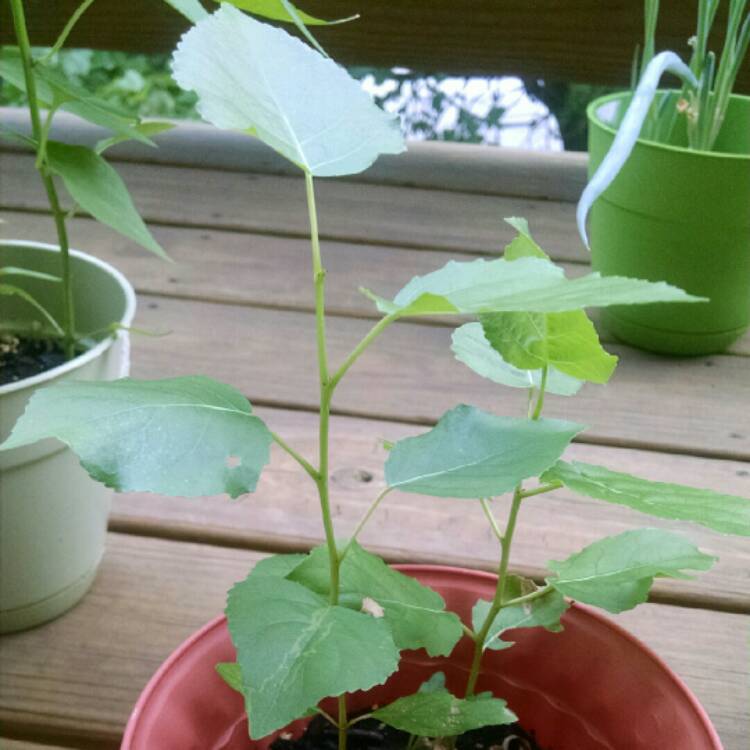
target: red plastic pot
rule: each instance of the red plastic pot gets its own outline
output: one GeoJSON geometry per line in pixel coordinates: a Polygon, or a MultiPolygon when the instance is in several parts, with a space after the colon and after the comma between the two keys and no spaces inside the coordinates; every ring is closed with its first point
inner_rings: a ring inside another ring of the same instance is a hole
{"type": "MultiPolygon", "coordinates": [[[[657,747],[684,750],[721,750],[721,743],[704,710],[682,681],[659,658],[626,631],[587,608],[574,604],[564,616],[564,632],[556,634],[538,628],[517,630],[509,637],[517,643],[510,649],[485,654],[479,688],[505,698],[526,728],[534,731],[540,744],[550,750],[651,750],[657,747]]],[[[267,750],[275,735],[258,742],[249,741],[242,698],[223,683],[213,668],[217,662],[234,660],[235,654],[223,617],[213,620],[183,643],[162,666],[141,694],[127,726],[121,750],[267,750]]],[[[472,646],[465,638],[448,659],[426,657],[423,651],[405,653],[399,670],[384,686],[350,696],[353,711],[381,704],[413,691],[437,669],[446,672],[448,687],[460,692],[465,682],[472,646]]],[[[396,567],[441,593],[448,607],[468,621],[475,599],[492,597],[496,579],[492,574],[449,567],[408,565],[396,567]]],[[[305,722],[292,724],[286,731],[301,732],[305,722]]]]}

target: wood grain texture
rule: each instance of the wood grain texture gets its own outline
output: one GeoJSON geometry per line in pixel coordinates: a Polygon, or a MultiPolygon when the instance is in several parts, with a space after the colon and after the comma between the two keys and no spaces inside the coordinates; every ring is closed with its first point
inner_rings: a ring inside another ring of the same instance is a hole
{"type": "MultiPolygon", "coordinates": [[[[471,194],[441,190],[319,180],[316,186],[321,236],[325,239],[466,252],[497,253],[508,234],[503,216],[526,216],[539,242],[560,257],[573,261],[586,255],[574,230],[574,206],[567,202],[471,194]]],[[[309,236],[303,178],[162,166],[159,170],[147,165],[126,163],[118,168],[145,220],[158,224],[249,231],[304,237],[309,236]]],[[[47,203],[30,157],[0,151],[0,205],[6,209],[46,210],[47,203]]],[[[4,237],[11,228],[3,227],[4,237]]]]}
{"type": "MultiPolygon", "coordinates": [[[[414,0],[407,4],[373,0],[366,4],[352,0],[321,0],[305,8],[324,18],[339,18],[361,13],[360,21],[315,31],[317,37],[332,56],[343,64],[389,67],[404,66],[419,70],[458,73],[494,73],[627,85],[634,48],[642,37],[642,4],[636,0],[534,0],[533,4],[523,0],[473,0],[468,14],[449,0],[414,0]]],[[[144,0],[130,0],[126,5],[112,0],[101,0],[84,16],[70,40],[70,45],[142,51],[170,51],[185,28],[188,23],[165,5],[144,0]]],[[[694,3],[687,13],[684,0],[662,0],[658,46],[687,54],[686,41],[696,30],[694,3]]],[[[29,23],[32,40],[36,45],[50,45],[77,4],[75,0],[47,0],[29,5],[29,23]]],[[[6,7],[1,8],[0,43],[7,43],[12,35],[6,7]]],[[[739,89],[750,89],[750,72],[746,66],[740,73],[739,89]]],[[[717,21],[717,30],[725,27],[721,16],[717,21]]]]}
{"type": "MultiPolygon", "coordinates": [[[[308,264],[309,241],[305,239],[232,232],[212,229],[190,229],[161,226],[155,228],[155,236],[169,252],[176,264],[161,263],[127,239],[88,219],[78,218],[69,223],[70,243],[113,264],[126,275],[138,292],[176,297],[291,310],[313,310],[313,303],[308,264]]],[[[385,295],[394,295],[408,279],[440,268],[447,260],[445,252],[425,250],[416,251],[397,247],[329,241],[323,247],[328,273],[327,310],[331,314],[375,319],[379,315],[371,303],[357,289],[363,283],[385,295]]],[[[37,214],[4,211],[6,233],[16,239],[55,243],[55,233],[52,221],[37,214]]],[[[727,349],[729,353],[750,356],[750,336],[750,331],[727,349]]],[[[561,261],[569,276],[574,277],[590,271],[587,264],[561,261]]],[[[417,322],[456,326],[456,318],[437,316],[417,322]]],[[[470,262],[476,255],[451,252],[450,259],[470,262]]],[[[502,229],[501,244],[512,239],[512,230],[507,225],[502,229]]],[[[600,333],[605,341],[613,340],[602,327],[600,333]]],[[[596,322],[599,316],[596,308],[588,312],[596,322]]]]}
{"type": "MultiPolygon", "coordinates": [[[[259,556],[252,552],[112,534],[101,572],[91,592],[76,608],[57,621],[25,633],[4,637],[0,643],[0,720],[8,733],[25,732],[28,739],[53,741],[81,748],[116,748],[126,720],[138,694],[160,663],[186,636],[223,609],[224,590],[243,577],[259,556]]],[[[748,715],[744,692],[748,674],[744,653],[748,616],[658,605],[643,605],[628,621],[634,633],[676,668],[707,709],[723,739],[725,750],[744,750],[744,728],[748,715]]]]}
{"type": "MultiPolygon", "coordinates": [[[[264,472],[256,492],[232,503],[224,496],[194,499],[171,498],[142,493],[115,495],[111,528],[116,530],[257,549],[292,551],[305,550],[323,541],[316,488],[288,455],[274,446],[271,464],[264,472]]],[[[750,546],[747,539],[722,535],[690,524],[663,521],[624,508],[583,498],[563,489],[525,503],[514,542],[513,567],[541,580],[548,560],[564,558],[602,537],[645,525],[666,528],[688,536],[702,549],[720,558],[711,572],[687,581],[659,580],[654,588],[656,600],[750,613],[750,546]]],[[[476,501],[437,499],[394,492],[388,496],[363,532],[363,541],[392,562],[411,560],[495,570],[498,562],[498,545],[476,501]]],[[[331,498],[337,537],[347,537],[385,485],[383,467],[387,454],[381,445],[383,439],[396,440],[422,432],[419,427],[338,416],[331,425],[331,498]]],[[[579,444],[573,444],[566,454],[567,459],[585,461],[660,481],[684,483],[747,497],[750,504],[750,464],[579,444]]],[[[317,419],[313,414],[261,408],[256,412],[280,435],[309,459],[316,455],[317,419]]],[[[499,520],[507,515],[507,498],[494,503],[499,520]]]]}
{"type": "MultiPolygon", "coordinates": [[[[490,195],[506,195],[545,200],[577,201],[585,185],[587,154],[571,152],[543,152],[520,149],[498,148],[462,143],[409,141],[407,152],[397,155],[383,155],[365,172],[341,178],[350,181],[449,190],[490,195]]],[[[299,170],[259,140],[231,131],[219,130],[205,123],[182,121],[176,128],[154,137],[157,149],[134,142],[124,142],[107,151],[110,160],[268,174],[298,176],[299,170]]],[[[91,145],[109,135],[107,131],[60,111],[55,117],[50,137],[72,143],[91,145]]],[[[19,108],[0,108],[0,122],[19,132],[30,134],[28,112],[19,108]]],[[[0,150],[24,151],[10,142],[0,141],[0,150]]]]}
{"type": "MultiPolygon", "coordinates": [[[[745,357],[721,356],[687,359],[669,359],[619,346],[608,347],[622,359],[609,386],[587,385],[575,399],[549,398],[545,411],[546,416],[575,419],[589,426],[585,440],[621,446],[655,449],[742,460],[750,459],[750,415],[737,405],[750,403],[750,385],[745,357]]],[[[154,331],[171,331],[170,335],[159,339],[138,337],[133,342],[134,376],[151,378],[200,373],[231,383],[259,404],[310,409],[317,408],[317,383],[315,377],[314,315],[143,296],[135,325],[154,331]]],[[[483,379],[455,361],[450,351],[450,329],[403,322],[394,325],[375,342],[339,386],[333,405],[338,413],[428,424],[461,401],[508,415],[525,413],[525,392],[501,387],[483,379]]],[[[328,325],[330,362],[342,362],[373,323],[349,318],[331,318],[328,325]]]]}

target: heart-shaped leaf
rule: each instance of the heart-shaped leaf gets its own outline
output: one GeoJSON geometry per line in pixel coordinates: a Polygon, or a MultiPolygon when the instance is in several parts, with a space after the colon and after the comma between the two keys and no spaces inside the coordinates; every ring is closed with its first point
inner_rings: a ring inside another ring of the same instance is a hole
{"type": "Polygon", "coordinates": [[[605,467],[578,462],[559,461],[542,476],[544,482],[558,481],[576,492],[589,497],[628,507],[656,517],[688,521],[725,533],[750,537],[750,499],[715,492],[686,486],[651,481],[623,473],[613,472],[605,467]]]}
{"type": "Polygon", "coordinates": [[[460,405],[442,416],[437,425],[427,433],[398,441],[390,451],[385,467],[385,476],[388,486],[407,492],[435,496],[473,499],[490,497],[512,490],[524,479],[541,474],[556,461],[576,434],[584,427],[568,421],[543,419],[533,421],[496,416],[467,405],[460,405]]]}
{"type": "Polygon", "coordinates": [[[607,382],[615,370],[619,358],[608,353],[602,348],[595,328],[582,309],[558,313],[492,313],[479,316],[485,337],[491,346],[510,364],[521,369],[538,371],[545,367],[553,367],[555,371],[579,380],[603,384],[607,382]]]}
{"type": "Polygon", "coordinates": [[[630,609],[645,601],[655,576],[686,578],[685,569],[704,571],[711,567],[716,558],[701,552],[688,540],[674,533],[656,529],[637,529],[597,541],[563,561],[549,561],[548,566],[557,575],[548,579],[548,583],[564,595],[615,613],[630,609]]]}
{"type": "MultiPolygon", "coordinates": [[[[392,630],[394,641],[399,649],[425,648],[431,656],[449,655],[463,633],[461,621],[455,613],[445,611],[445,602],[438,593],[390,567],[380,558],[366,551],[355,541],[349,546],[340,568],[340,590],[342,595],[356,595],[360,600],[368,598],[382,608],[384,618],[392,630]]],[[[324,595],[328,595],[330,588],[330,570],[327,548],[322,546],[314,549],[307,558],[290,573],[288,578],[324,595]]]]}
{"type": "Polygon", "coordinates": [[[142,491],[189,497],[226,493],[234,497],[254,490],[263,467],[268,463],[272,436],[262,421],[253,415],[249,402],[236,389],[204,377],[182,377],[154,381],[122,380],[107,382],[72,381],[36,391],[10,436],[0,448],[9,449],[53,437],[69,445],[78,455],[83,466],[93,478],[119,491],[142,491]]]}
{"type": "MultiPolygon", "coordinates": [[[[542,371],[533,369],[521,369],[509,364],[489,342],[486,337],[481,323],[474,322],[463,325],[453,332],[451,348],[456,358],[478,374],[494,382],[515,388],[541,388],[542,371]]],[[[558,371],[554,366],[550,366],[546,384],[546,392],[569,397],[578,392],[584,382],[558,371]]]]}
{"type": "Polygon", "coordinates": [[[218,127],[252,133],[306,172],[318,176],[346,175],[363,171],[382,153],[398,153],[405,150],[397,119],[378,108],[367,93],[341,67],[282,30],[257,21],[228,4],[222,4],[221,8],[184,35],[173,56],[174,78],[183,89],[196,91],[199,98],[198,108],[204,118],[218,127]]]}
{"type": "Polygon", "coordinates": [[[326,598],[295,582],[267,575],[256,577],[251,574],[246,580],[235,585],[229,593],[226,613],[241,672],[251,737],[259,739],[300,717],[324,698],[370,688],[385,681],[397,669],[399,653],[386,620],[329,603],[326,598]]]}

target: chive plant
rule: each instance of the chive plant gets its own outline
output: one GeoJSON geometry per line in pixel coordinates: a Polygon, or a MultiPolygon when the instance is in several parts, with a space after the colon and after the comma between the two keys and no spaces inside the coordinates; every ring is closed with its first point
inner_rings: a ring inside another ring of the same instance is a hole
{"type": "MultiPolygon", "coordinates": [[[[512,646],[500,636],[516,626],[558,629],[570,596],[616,613],[644,601],[655,576],[683,576],[685,570],[705,570],[713,561],[678,534],[647,528],[598,541],[565,561],[553,563],[543,586],[511,574],[512,542],[522,506],[532,498],[565,486],[581,494],[667,517],[695,521],[721,531],[750,535],[750,501],[704,491],[650,482],[596,466],[561,461],[562,454],[583,425],[542,417],[546,393],[570,397],[587,381],[603,384],[611,377],[617,359],[603,350],[583,308],[588,306],[700,300],[666,284],[591,274],[570,281],[533,239],[524,219],[509,220],[518,234],[501,258],[456,262],[408,282],[392,300],[363,288],[379,319],[340,363],[329,362],[326,328],[326,270],[319,236],[315,189],[316,179],[361,173],[382,153],[397,154],[405,149],[396,119],[380,110],[345,71],[317,50],[225,3],[184,35],[172,59],[178,85],[197,93],[201,115],[211,123],[259,138],[300,170],[306,195],[315,314],[310,333],[317,351],[318,455],[308,458],[254,414],[250,402],[238,390],[204,376],[106,382],[72,382],[37,391],[2,450],[54,436],[70,445],[92,477],[119,491],[144,491],[187,497],[225,493],[234,498],[254,491],[274,444],[293,459],[317,491],[323,544],[307,553],[264,558],[228,593],[226,615],[238,659],[216,667],[228,684],[243,694],[251,738],[267,737],[297,719],[319,713],[337,727],[339,750],[346,749],[348,728],[363,718],[349,716],[347,695],[384,683],[398,668],[402,651],[422,648],[432,657],[448,657],[462,637],[474,643],[468,682],[451,692],[437,674],[420,690],[366,714],[411,734],[410,749],[419,737],[450,738],[474,728],[516,720],[502,697],[476,690],[485,651],[512,646]],[[477,319],[454,331],[453,353],[480,375],[528,392],[528,418],[501,417],[464,404],[447,411],[432,430],[391,445],[384,466],[385,485],[348,538],[338,535],[331,509],[329,422],[337,387],[377,338],[404,317],[473,316],[477,319]],[[473,501],[486,516],[499,544],[498,580],[493,600],[476,602],[471,623],[463,623],[436,592],[391,568],[360,545],[358,537],[382,502],[394,491],[473,501]],[[506,528],[496,521],[493,498],[512,494],[506,528]],[[318,704],[332,697],[337,709],[329,714],[318,704]]],[[[284,360],[276,363],[283,378],[284,360]]]]}

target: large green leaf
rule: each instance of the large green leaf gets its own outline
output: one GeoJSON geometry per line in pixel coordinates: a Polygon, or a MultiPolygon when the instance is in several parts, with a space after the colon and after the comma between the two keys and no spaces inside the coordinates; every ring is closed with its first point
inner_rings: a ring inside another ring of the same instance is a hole
{"type": "Polygon", "coordinates": [[[163,258],[169,258],[153,237],[138,213],[124,183],[115,170],[95,151],[86,147],[66,144],[50,140],[47,145],[47,159],[50,169],[62,178],[66,188],[77,204],[99,221],[163,258]]]}
{"type": "Polygon", "coordinates": [[[457,698],[445,689],[422,691],[399,699],[390,704],[372,712],[373,717],[388,725],[417,736],[426,737],[453,737],[484,726],[508,724],[516,721],[517,717],[508,709],[505,701],[494,697],[489,694],[483,694],[467,699],[457,698]]]}
{"type": "MultiPolygon", "coordinates": [[[[512,646],[514,642],[503,640],[500,636],[506,631],[516,628],[543,627],[553,632],[558,632],[563,629],[559,621],[568,606],[563,596],[555,589],[525,604],[511,606],[501,609],[493,621],[482,648],[494,650],[501,650],[512,646]]],[[[484,624],[491,607],[491,602],[479,599],[472,610],[473,629],[478,632],[484,624]]],[[[520,596],[524,593],[519,586],[512,596],[520,596]]]]}
{"type": "Polygon", "coordinates": [[[585,463],[560,461],[542,476],[543,482],[559,481],[574,491],[586,496],[629,507],[652,516],[694,522],[721,532],[750,537],[750,499],[715,492],[686,486],[651,481],[623,473],[614,472],[604,467],[585,463]]]}
{"type": "Polygon", "coordinates": [[[702,571],[710,568],[716,558],[699,551],[690,541],[674,533],[656,529],[638,529],[603,539],[592,544],[563,561],[550,561],[548,565],[556,575],[548,579],[549,583],[561,593],[574,599],[597,606],[614,613],[630,609],[646,601],[654,577],[688,578],[684,571],[688,569],[702,571]]]}
{"type": "Polygon", "coordinates": [[[398,652],[386,620],[339,606],[330,605],[326,598],[295,582],[270,576],[255,577],[252,573],[246,580],[234,586],[229,593],[226,613],[241,672],[251,737],[257,740],[298,718],[324,698],[370,688],[385,681],[398,667],[398,652]]]}
{"type": "Polygon", "coordinates": [[[540,419],[536,421],[495,416],[470,406],[460,405],[444,415],[433,429],[419,436],[399,440],[390,451],[385,467],[385,476],[388,486],[409,492],[440,497],[483,498],[500,494],[513,489],[524,479],[541,474],[557,460],[575,435],[584,427],[568,421],[540,419]]]}
{"type": "Polygon", "coordinates": [[[521,369],[536,370],[552,366],[557,371],[579,380],[606,384],[617,366],[617,357],[608,353],[601,347],[596,330],[583,309],[559,313],[491,313],[480,316],[485,337],[493,348],[509,363],[521,369]]]}
{"type": "Polygon", "coordinates": [[[154,381],[122,380],[107,382],[73,381],[36,391],[10,436],[0,448],[9,449],[53,437],[69,445],[79,456],[84,467],[93,478],[117,490],[145,491],[177,496],[192,497],[226,493],[234,497],[254,490],[263,467],[268,463],[272,436],[262,421],[253,415],[249,402],[236,389],[204,377],[182,377],[154,381]]]}
{"type": "Polygon", "coordinates": [[[199,98],[198,108],[204,118],[218,127],[251,132],[302,169],[316,176],[349,175],[364,170],[382,153],[398,153],[405,150],[397,119],[379,109],[371,98],[345,70],[282,30],[255,20],[230,5],[223,6],[184,35],[173,57],[174,78],[182,88],[196,91],[199,98]]]}
{"type": "MultiPolygon", "coordinates": [[[[425,648],[431,656],[449,655],[462,635],[462,623],[456,614],[445,611],[445,602],[439,594],[416,580],[391,568],[380,558],[366,551],[353,541],[340,567],[340,590],[343,595],[356,595],[361,600],[367,597],[383,610],[384,618],[392,630],[394,641],[399,649],[425,648]]],[[[288,578],[324,595],[328,595],[330,588],[329,562],[327,548],[322,546],[314,549],[306,559],[289,574],[288,578]]]]}
{"type": "MultiPolygon", "coordinates": [[[[478,374],[497,383],[518,388],[540,388],[542,371],[533,369],[520,369],[508,363],[488,341],[480,323],[472,321],[455,330],[452,336],[452,349],[456,358],[478,374]]],[[[546,391],[557,395],[570,396],[578,392],[583,382],[563,373],[550,366],[546,384],[546,391]]]]}
{"type": "Polygon", "coordinates": [[[651,282],[614,276],[602,277],[596,272],[576,279],[566,279],[562,268],[539,257],[521,257],[515,260],[498,259],[489,261],[482,259],[466,262],[450,261],[442,268],[424,276],[414,277],[390,302],[365,289],[361,291],[371,299],[382,313],[400,316],[448,314],[452,313],[475,314],[490,312],[562,312],[592,306],[647,303],[663,301],[697,302],[703,301],[663,282],[651,282]]]}

